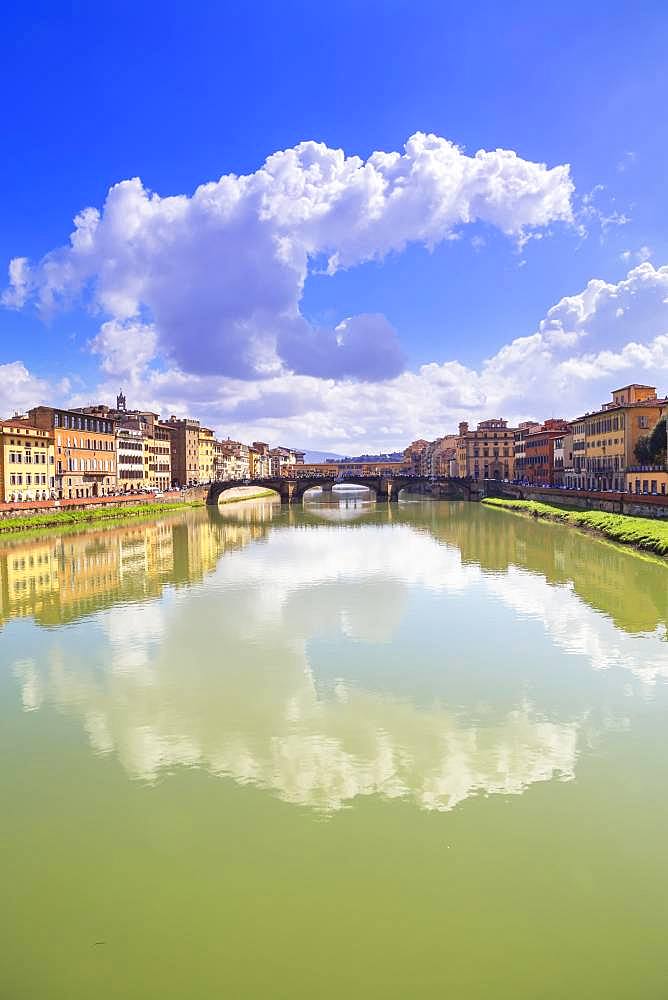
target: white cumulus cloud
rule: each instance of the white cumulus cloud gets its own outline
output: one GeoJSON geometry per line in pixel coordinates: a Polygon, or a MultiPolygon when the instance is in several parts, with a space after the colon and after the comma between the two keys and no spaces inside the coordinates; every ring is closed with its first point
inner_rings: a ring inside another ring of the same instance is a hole
{"type": "MultiPolygon", "coordinates": [[[[129,391],[136,403],[165,412],[194,413],[223,433],[249,440],[285,441],[299,446],[348,452],[364,448],[393,449],[417,437],[433,438],[455,429],[460,419],[476,420],[503,414],[511,420],[553,415],[576,416],[608,399],[613,383],[639,380],[656,384],[660,392],[668,392],[668,266],[658,268],[644,262],[616,284],[593,278],[579,293],[562,299],[551,308],[533,333],[513,339],[475,369],[456,360],[429,363],[376,385],[343,378],[323,378],[284,372],[256,381],[189,374],[175,368],[147,374],[131,384],[129,391]]],[[[99,390],[111,398],[116,388],[109,382],[99,390]]]]}
{"type": "Polygon", "coordinates": [[[30,372],[22,361],[15,361],[0,365],[0,416],[5,417],[13,415],[15,411],[22,412],[33,406],[52,398],[56,394],[65,394],[69,392],[70,386],[68,380],[63,380],[56,386],[30,372]]]}
{"type": "MultiPolygon", "coordinates": [[[[269,377],[283,372],[375,380],[397,376],[405,366],[395,330],[380,316],[349,317],[337,330],[317,330],[301,315],[300,304],[307,275],[315,268],[331,273],[404,249],[411,241],[433,247],[465,225],[480,220],[519,240],[558,220],[572,222],[572,183],[568,166],[529,162],[510,150],[478,151],[473,157],[439,136],[415,133],[400,152],[375,152],[366,160],[312,141],[272,154],[256,172],[245,176],[227,175],[197,188],[193,195],[163,197],[146,189],[138,177],[112,186],[102,209],[86,208],[76,218],[69,245],[49,253],[32,267],[24,257],[10,263],[10,286],[4,296],[4,304],[18,308],[34,297],[45,312],[84,296],[114,324],[152,324],[161,354],[185,372],[244,378],[269,377]]],[[[118,366],[117,325],[102,330],[94,348],[103,352],[110,345],[104,368],[118,366]]],[[[125,327],[133,344],[138,340],[137,326],[125,327]]]]}

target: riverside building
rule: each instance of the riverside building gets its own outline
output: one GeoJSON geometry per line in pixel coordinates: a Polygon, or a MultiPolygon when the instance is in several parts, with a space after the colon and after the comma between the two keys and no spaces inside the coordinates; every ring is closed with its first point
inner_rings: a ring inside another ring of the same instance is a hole
{"type": "Polygon", "coordinates": [[[199,484],[200,470],[200,421],[189,418],[179,419],[172,415],[168,420],[162,421],[161,427],[167,431],[170,437],[171,459],[171,471],[173,484],[177,486],[190,486],[199,484]]]}
{"type": "Polygon", "coordinates": [[[171,446],[169,433],[160,422],[157,414],[151,411],[127,410],[125,394],[121,391],[117,397],[115,410],[103,404],[79,408],[78,412],[104,419],[113,420],[116,428],[117,452],[120,446],[123,457],[117,456],[118,475],[117,486],[124,492],[135,492],[140,489],[169,490],[172,481],[171,466],[171,446]],[[142,460],[137,460],[139,454],[142,460]]]}
{"type": "MultiPolygon", "coordinates": [[[[635,448],[640,438],[649,434],[658,422],[668,400],[657,397],[656,387],[633,383],[612,392],[612,401],[603,405],[598,411],[585,414],[572,422],[573,444],[573,468],[564,471],[564,483],[575,488],[594,490],[626,490],[628,486],[627,472],[636,467],[635,448]]],[[[641,490],[644,477],[640,476],[641,490]]],[[[632,475],[634,488],[636,477],[632,475]]]]}
{"type": "Polygon", "coordinates": [[[131,427],[117,427],[116,432],[117,474],[117,488],[124,492],[136,492],[144,487],[144,442],[142,432],[131,427]]]}
{"type": "Polygon", "coordinates": [[[292,467],[296,465],[304,465],[304,452],[293,449],[282,447],[277,447],[269,450],[271,475],[277,477],[292,477],[296,471],[292,467]]]}
{"type": "Polygon", "coordinates": [[[517,428],[508,427],[506,419],[497,418],[485,420],[479,423],[476,430],[470,430],[467,422],[460,422],[457,443],[457,474],[461,477],[471,477],[475,479],[486,479],[509,480],[514,478],[514,438],[517,428]]]}
{"type": "Polygon", "coordinates": [[[215,442],[213,430],[200,426],[198,438],[198,462],[199,466],[198,479],[199,483],[209,483],[215,478],[214,473],[214,448],[215,442]]]}
{"type": "Polygon", "coordinates": [[[0,502],[6,503],[35,500],[46,500],[55,495],[55,477],[54,438],[50,431],[32,426],[22,419],[16,418],[0,422],[0,502]]]}
{"type": "MultiPolygon", "coordinates": [[[[544,423],[531,426],[523,440],[524,457],[521,474],[516,463],[515,475],[529,483],[552,486],[563,480],[563,438],[570,430],[570,424],[562,419],[548,419],[544,423]],[[561,466],[558,472],[555,450],[557,441],[560,441],[560,460],[561,466]]],[[[515,433],[515,443],[521,430],[515,433]]]]}
{"type": "Polygon", "coordinates": [[[90,415],[80,410],[72,410],[43,406],[38,406],[28,411],[26,422],[32,426],[48,432],[54,439],[54,457],[55,461],[54,490],[58,498],[88,498],[114,494],[116,487],[115,422],[110,419],[90,415]]]}
{"type": "Polygon", "coordinates": [[[269,454],[269,448],[268,444],[264,442],[254,441],[252,445],[249,449],[249,469],[251,478],[268,478],[271,474],[271,460],[269,454]]]}

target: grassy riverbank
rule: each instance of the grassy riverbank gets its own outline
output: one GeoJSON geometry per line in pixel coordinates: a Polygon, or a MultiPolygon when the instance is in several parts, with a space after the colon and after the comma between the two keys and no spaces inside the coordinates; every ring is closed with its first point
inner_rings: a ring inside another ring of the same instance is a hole
{"type": "Polygon", "coordinates": [[[664,556],[668,555],[668,522],[599,511],[584,511],[571,508],[563,508],[535,501],[507,499],[488,498],[482,501],[485,505],[571,525],[598,533],[613,541],[664,556]]]}
{"type": "Polygon", "coordinates": [[[52,510],[36,515],[11,517],[0,520],[0,534],[39,530],[44,528],[83,525],[102,522],[117,521],[141,517],[153,517],[165,512],[205,506],[203,501],[185,501],[144,503],[124,506],[111,506],[86,510],[52,510]]]}

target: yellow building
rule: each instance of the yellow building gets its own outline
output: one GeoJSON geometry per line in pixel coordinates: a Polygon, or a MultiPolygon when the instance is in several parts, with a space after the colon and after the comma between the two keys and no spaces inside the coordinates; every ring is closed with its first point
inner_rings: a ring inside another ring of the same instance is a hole
{"type": "Polygon", "coordinates": [[[54,458],[54,434],[48,430],[31,426],[22,420],[7,420],[0,423],[0,502],[10,503],[17,501],[44,500],[51,498],[55,487],[54,458]]]}
{"type": "MultiPolygon", "coordinates": [[[[650,466],[632,466],[627,469],[626,476],[626,488],[629,493],[656,494],[663,496],[668,495],[668,452],[662,465],[650,466]]],[[[668,400],[664,400],[661,406],[659,419],[668,422],[668,400]]]]}
{"type": "Polygon", "coordinates": [[[644,494],[668,496],[668,469],[651,466],[637,466],[627,470],[625,479],[627,492],[635,494],[644,494]]]}
{"type": "Polygon", "coordinates": [[[199,426],[199,448],[198,452],[199,472],[199,483],[207,483],[215,479],[214,468],[215,444],[214,431],[208,428],[199,426]]]}
{"type": "Polygon", "coordinates": [[[169,490],[172,484],[170,436],[168,431],[162,427],[156,422],[153,426],[153,433],[145,439],[148,451],[148,484],[150,489],[169,490]]]}
{"type": "Polygon", "coordinates": [[[0,548],[0,626],[9,618],[29,615],[37,617],[56,600],[59,585],[58,568],[58,554],[61,539],[52,537],[47,540],[25,541],[11,540],[8,545],[0,548]]]}
{"type": "MultiPolygon", "coordinates": [[[[651,433],[661,416],[667,400],[658,398],[655,387],[632,383],[612,392],[612,400],[594,412],[583,415],[572,422],[573,436],[573,469],[564,474],[565,484],[591,490],[624,490],[628,488],[628,474],[636,467],[635,448],[640,438],[651,433]]],[[[635,479],[639,478],[642,486],[643,477],[651,483],[652,478],[632,475],[635,493],[635,479]]]]}

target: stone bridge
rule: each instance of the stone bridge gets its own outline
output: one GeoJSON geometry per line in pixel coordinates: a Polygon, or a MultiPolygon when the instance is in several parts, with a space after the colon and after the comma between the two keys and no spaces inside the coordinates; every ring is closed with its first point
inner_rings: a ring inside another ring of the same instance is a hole
{"type": "Polygon", "coordinates": [[[483,494],[478,485],[471,479],[445,477],[431,478],[416,476],[358,476],[345,474],[339,477],[304,477],[288,478],[274,477],[249,480],[219,481],[211,483],[207,496],[207,504],[216,506],[221,495],[227,490],[241,486],[251,486],[276,492],[284,503],[302,502],[305,492],[316,487],[322,488],[323,492],[331,492],[335,485],[357,486],[369,489],[375,496],[376,502],[397,502],[402,491],[435,499],[466,500],[479,500],[483,494]]]}

